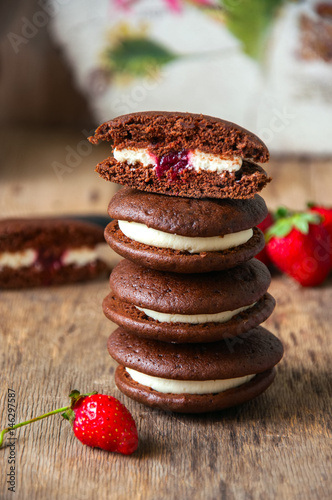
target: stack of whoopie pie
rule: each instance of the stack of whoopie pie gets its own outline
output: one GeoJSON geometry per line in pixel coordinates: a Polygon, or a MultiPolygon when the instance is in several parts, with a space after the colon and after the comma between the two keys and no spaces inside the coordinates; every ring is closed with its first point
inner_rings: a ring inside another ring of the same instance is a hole
{"type": "Polygon", "coordinates": [[[270,180],[266,173],[256,162],[266,162],[269,157],[268,149],[257,136],[232,123],[208,116],[185,113],[145,112],[121,116],[101,125],[90,140],[93,144],[103,139],[112,142],[114,154],[96,166],[102,178],[125,185],[110,201],[108,213],[114,219],[105,230],[106,242],[124,258],[114,269],[110,278],[111,293],[103,300],[104,315],[120,326],[108,340],[108,352],[119,364],[115,377],[118,388],[131,398],[150,406],[178,412],[201,412],[218,410],[244,402],[262,393],[274,379],[275,367],[283,355],[282,344],[274,335],[259,325],[272,314],[275,302],[267,291],[271,278],[265,265],[253,258],[264,247],[264,238],[257,226],[267,215],[266,202],[257,194],[270,180]]]}

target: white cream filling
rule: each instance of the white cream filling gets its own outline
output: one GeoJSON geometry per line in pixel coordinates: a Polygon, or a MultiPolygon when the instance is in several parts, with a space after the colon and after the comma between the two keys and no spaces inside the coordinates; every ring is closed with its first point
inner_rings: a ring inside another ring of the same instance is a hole
{"type": "Polygon", "coordinates": [[[221,251],[241,245],[247,242],[253,235],[253,229],[249,229],[224,235],[208,237],[190,237],[168,233],[148,227],[144,224],[119,220],[118,223],[121,230],[127,237],[133,240],[150,246],[162,248],[169,248],[174,250],[187,251],[190,253],[197,253],[211,251],[221,251]]]}
{"type": "Polygon", "coordinates": [[[62,265],[74,265],[77,267],[82,267],[91,263],[97,260],[97,255],[96,248],[82,247],[67,250],[62,256],[61,261],[62,265]]]}
{"type": "MultiPolygon", "coordinates": [[[[242,163],[242,158],[238,157],[234,157],[233,159],[226,159],[219,155],[209,153],[205,153],[198,150],[194,150],[188,152],[188,167],[197,171],[222,172],[227,171],[231,172],[240,170],[242,163]]],[[[157,167],[157,160],[155,156],[149,153],[147,149],[143,148],[124,148],[119,150],[115,147],[112,154],[116,160],[120,162],[126,162],[130,165],[135,165],[138,161],[145,167],[152,165],[157,167]]]]}
{"type": "Polygon", "coordinates": [[[116,160],[120,162],[126,162],[131,165],[133,165],[138,162],[142,163],[145,166],[156,165],[156,158],[147,151],[149,150],[142,148],[126,148],[118,150],[117,148],[114,148],[113,155],[116,160]]]}
{"type": "Polygon", "coordinates": [[[174,380],[151,376],[126,367],[126,371],[130,374],[131,378],[138,383],[151,388],[161,393],[182,394],[207,394],[223,392],[229,389],[237,387],[250,381],[255,375],[255,374],[230,379],[218,380],[195,381],[191,380],[174,380]]]}
{"type": "Polygon", "coordinates": [[[16,252],[4,252],[0,254],[0,268],[4,267],[8,267],[12,269],[17,269],[31,266],[35,261],[37,256],[37,252],[32,249],[27,249],[22,251],[16,252]]]}
{"type": "MultiPolygon", "coordinates": [[[[63,255],[61,259],[62,265],[74,265],[78,267],[84,266],[96,261],[97,259],[101,260],[110,266],[112,262],[112,252],[109,246],[105,243],[102,243],[93,248],[83,247],[67,250],[63,255]]],[[[36,261],[38,257],[38,252],[33,249],[27,249],[20,252],[3,252],[0,256],[0,268],[7,267],[14,269],[18,269],[32,266],[36,261]]]]}
{"type": "Polygon", "coordinates": [[[189,164],[194,170],[199,171],[203,170],[211,172],[216,172],[220,173],[226,171],[232,172],[237,171],[241,168],[242,164],[242,158],[238,157],[231,159],[223,159],[218,155],[207,153],[202,152],[198,150],[190,151],[188,156],[189,164]]]}
{"type": "Polygon", "coordinates": [[[178,314],[164,313],[135,306],[138,309],[144,312],[148,316],[155,320],[160,322],[175,323],[182,323],[199,324],[212,322],[217,323],[224,323],[230,320],[234,316],[254,306],[256,302],[255,303],[245,306],[239,308],[231,311],[225,311],[217,313],[207,314],[206,313],[202,314],[188,315],[178,314]]]}
{"type": "Polygon", "coordinates": [[[81,267],[87,265],[96,261],[97,260],[101,260],[105,263],[110,265],[112,261],[112,253],[109,246],[105,243],[101,243],[92,248],[87,247],[83,247],[72,249],[67,250],[63,255],[61,261],[63,265],[74,265],[77,267],[81,267]]]}

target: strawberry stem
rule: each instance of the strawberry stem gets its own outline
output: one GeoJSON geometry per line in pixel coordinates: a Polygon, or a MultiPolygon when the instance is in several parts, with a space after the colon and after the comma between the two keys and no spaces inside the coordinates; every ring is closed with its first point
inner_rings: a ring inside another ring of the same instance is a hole
{"type": "Polygon", "coordinates": [[[9,432],[20,427],[24,426],[42,419],[58,413],[62,413],[62,417],[69,421],[72,425],[75,418],[75,413],[73,409],[78,402],[88,396],[92,395],[97,394],[97,390],[90,393],[85,394],[81,394],[78,390],[74,389],[69,395],[71,401],[71,405],[49,412],[24,422],[13,425],[2,430],[0,434],[0,449],[3,443],[4,435],[9,432]]]}
{"type": "Polygon", "coordinates": [[[294,212],[290,211],[284,207],[280,207],[275,213],[275,221],[273,225],[269,227],[265,233],[265,238],[266,244],[272,237],[281,238],[285,238],[294,228],[298,231],[303,234],[309,234],[310,224],[320,224],[322,219],[320,215],[314,212],[309,211],[305,212],[294,212]]]}
{"type": "Polygon", "coordinates": [[[20,427],[24,426],[42,419],[58,413],[66,411],[70,409],[70,406],[67,406],[44,414],[27,421],[16,424],[10,427],[8,427],[2,430],[0,434],[0,448],[2,447],[4,435],[9,432],[20,427]]]}

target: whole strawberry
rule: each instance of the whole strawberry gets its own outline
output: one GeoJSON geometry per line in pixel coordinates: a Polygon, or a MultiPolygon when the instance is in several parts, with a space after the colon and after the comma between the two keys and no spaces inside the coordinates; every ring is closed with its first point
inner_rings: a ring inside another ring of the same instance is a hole
{"type": "Polygon", "coordinates": [[[109,451],[121,453],[127,455],[132,453],[137,449],[138,443],[138,436],[135,421],[125,406],[121,404],[118,400],[111,396],[101,394],[81,395],[76,391],[73,391],[70,396],[74,402],[72,409],[62,416],[72,421],[74,434],[82,443],[92,447],[97,447],[109,451]]]}
{"type": "Polygon", "coordinates": [[[62,413],[63,417],[72,423],[75,436],[84,444],[93,447],[97,447],[107,451],[117,452],[128,455],[134,452],[138,446],[138,435],[134,419],[124,405],[112,396],[105,395],[95,392],[88,394],[80,394],[78,390],[73,390],[69,396],[71,399],[71,405],[63,408],[57,409],[27,421],[5,428],[0,434],[0,447],[2,446],[4,435],[9,432],[11,432],[15,429],[29,424],[58,413],[62,413]]]}
{"type": "MultiPolygon", "coordinates": [[[[311,211],[319,214],[322,218],[322,225],[325,227],[329,234],[330,238],[330,247],[332,248],[332,207],[329,208],[324,206],[318,205],[319,204],[308,203],[308,206],[311,211]]],[[[331,251],[331,269],[332,267],[332,250],[331,251]]]]}
{"type": "Polygon", "coordinates": [[[313,212],[295,213],[290,212],[282,208],[277,211],[276,222],[268,229],[266,234],[267,246],[267,252],[272,262],[282,271],[292,277],[303,286],[315,286],[321,284],[328,275],[330,268],[331,251],[329,235],[326,229],[321,223],[321,217],[313,212]]]}
{"type": "MultiPolygon", "coordinates": [[[[265,234],[268,228],[272,226],[274,222],[273,214],[270,211],[267,216],[258,226],[262,231],[265,234]]],[[[269,257],[267,253],[266,246],[255,256],[255,257],[266,265],[268,266],[272,264],[269,257]]]]}

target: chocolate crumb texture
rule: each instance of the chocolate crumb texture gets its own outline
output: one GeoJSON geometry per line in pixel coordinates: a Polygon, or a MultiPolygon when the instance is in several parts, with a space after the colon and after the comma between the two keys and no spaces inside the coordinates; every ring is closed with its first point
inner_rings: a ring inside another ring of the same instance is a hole
{"type": "Polygon", "coordinates": [[[94,145],[101,141],[110,141],[113,148],[119,150],[126,149],[141,150],[150,156],[146,164],[141,163],[138,158],[129,162],[124,160],[118,161],[112,155],[97,165],[96,170],[105,180],[132,187],[142,191],[154,192],[174,196],[200,198],[220,198],[243,199],[253,198],[255,194],[263,189],[270,180],[265,171],[254,162],[264,163],[268,161],[269,155],[267,147],[256,135],[233,123],[209,116],[186,113],[162,112],[143,112],[120,116],[101,125],[89,139],[94,145]],[[221,160],[229,160],[237,162],[237,167],[233,169],[226,168],[218,171],[198,167],[193,168],[191,157],[192,151],[213,155],[221,160]]]}
{"type": "Polygon", "coordinates": [[[134,113],[120,116],[99,126],[94,135],[88,139],[95,144],[101,141],[111,141],[114,147],[121,148],[149,148],[156,156],[161,156],[173,151],[184,149],[190,150],[197,149],[203,152],[221,155],[226,158],[240,157],[263,163],[269,161],[269,153],[267,147],[257,136],[245,129],[233,123],[221,119],[199,114],[172,112],[160,112],[159,111],[134,113]]]}

